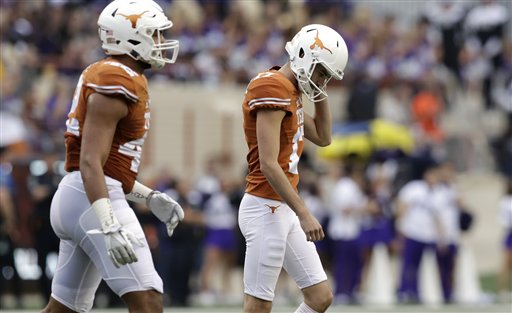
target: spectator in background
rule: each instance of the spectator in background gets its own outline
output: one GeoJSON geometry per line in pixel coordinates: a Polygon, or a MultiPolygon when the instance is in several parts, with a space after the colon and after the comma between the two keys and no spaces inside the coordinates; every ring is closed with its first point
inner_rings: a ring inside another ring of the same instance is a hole
{"type": "MultiPolygon", "coordinates": [[[[11,293],[15,298],[17,308],[22,308],[21,290],[21,281],[17,270],[15,266],[14,257],[14,252],[15,248],[13,238],[16,234],[17,217],[13,200],[11,196],[13,190],[12,189],[10,174],[13,166],[9,163],[0,162],[0,167],[0,305],[3,295],[11,293]]],[[[0,148],[0,155],[3,155],[5,148],[0,148]]]]}
{"type": "Polygon", "coordinates": [[[392,217],[392,182],[397,170],[395,162],[391,160],[382,160],[369,165],[367,170],[368,184],[368,202],[367,209],[362,217],[361,232],[358,242],[361,251],[363,267],[361,278],[361,290],[365,290],[365,285],[367,282],[367,276],[373,255],[373,250],[376,245],[380,244],[386,246],[389,250],[394,237],[394,229],[392,217]]]}
{"type": "Polygon", "coordinates": [[[482,85],[485,107],[488,109],[494,108],[494,103],[491,94],[493,81],[493,77],[496,71],[501,68],[503,59],[502,52],[503,54],[504,37],[506,33],[505,29],[506,25],[509,21],[509,12],[507,8],[497,1],[493,0],[481,0],[479,4],[472,8],[468,13],[465,22],[465,30],[467,34],[466,48],[468,53],[476,60],[471,63],[480,63],[480,70],[483,80],[482,85]]]}
{"type": "Polygon", "coordinates": [[[457,254],[459,245],[460,229],[459,219],[461,206],[459,202],[458,192],[454,180],[454,174],[453,165],[448,162],[443,162],[439,168],[439,182],[435,189],[431,199],[432,203],[437,232],[436,247],[436,254],[444,302],[450,304],[453,300],[452,296],[453,294],[454,278],[456,266],[457,254]]]}
{"type": "Polygon", "coordinates": [[[466,12],[465,3],[460,1],[448,0],[442,1],[430,1],[425,3],[426,9],[426,15],[432,25],[433,25],[440,31],[441,37],[442,59],[445,66],[454,74],[457,79],[461,80],[460,67],[458,56],[463,44],[463,31],[462,26],[466,12]]]}
{"type": "Polygon", "coordinates": [[[497,290],[500,301],[507,303],[511,302],[511,296],[510,292],[512,291],[510,287],[512,283],[512,178],[509,178],[506,183],[506,193],[501,199],[499,208],[500,212],[499,216],[499,220],[504,230],[503,255],[501,268],[497,280],[497,290]]]}
{"type": "Polygon", "coordinates": [[[501,174],[507,178],[511,178],[512,176],[512,120],[511,120],[503,134],[490,143],[494,151],[495,164],[497,169],[501,174]]]}
{"type": "Polygon", "coordinates": [[[59,250],[59,240],[52,230],[50,219],[50,209],[52,198],[62,177],[59,172],[54,171],[59,169],[55,166],[58,159],[56,155],[49,155],[43,160],[38,160],[32,161],[30,166],[32,175],[29,181],[29,187],[34,203],[34,209],[32,219],[32,224],[38,258],[38,264],[42,271],[39,281],[41,288],[46,299],[50,298],[51,294],[51,281],[53,273],[49,272],[50,264],[47,263],[49,255],[53,253],[56,255],[59,250]]]}
{"type": "Polygon", "coordinates": [[[204,205],[203,214],[206,231],[203,249],[203,261],[200,276],[200,290],[199,299],[202,305],[212,305],[221,301],[228,301],[231,291],[230,277],[230,272],[234,264],[236,244],[236,235],[235,230],[236,224],[236,211],[230,202],[229,195],[232,189],[231,182],[226,179],[220,179],[220,190],[211,195],[204,205]],[[220,293],[217,293],[213,285],[215,273],[220,271],[222,282],[220,293]]]}
{"type": "Polygon", "coordinates": [[[512,54],[512,38],[508,37],[504,42],[503,53],[503,65],[498,69],[492,92],[493,99],[500,109],[507,115],[509,124],[512,124],[512,54]]]}
{"type": "Polygon", "coordinates": [[[397,210],[396,215],[398,227],[398,231],[403,240],[401,273],[400,276],[400,283],[398,289],[398,300],[403,303],[420,303],[420,299],[418,291],[418,273],[423,253],[427,249],[434,249],[436,240],[436,230],[433,216],[433,209],[431,201],[435,186],[438,181],[438,165],[432,160],[420,160],[416,166],[421,168],[420,175],[414,180],[406,184],[399,192],[397,202],[397,210]]]}
{"type": "Polygon", "coordinates": [[[391,69],[391,73],[395,79],[406,81],[410,83],[414,83],[420,81],[424,76],[432,71],[436,64],[435,44],[429,34],[428,20],[421,17],[415,21],[414,27],[407,28],[402,34],[402,38],[390,47],[392,52],[388,65],[391,69]]]}
{"type": "Polygon", "coordinates": [[[440,87],[434,80],[430,79],[424,81],[423,86],[417,94],[412,98],[412,115],[418,129],[420,138],[426,143],[441,143],[444,138],[444,134],[440,124],[440,117],[443,111],[444,105],[440,87]]]}
{"type": "MultiPolygon", "coordinates": [[[[27,236],[27,225],[20,225],[20,208],[16,206],[15,197],[23,197],[16,188],[16,184],[13,174],[14,160],[21,160],[28,156],[31,150],[27,138],[28,134],[23,124],[23,120],[16,114],[4,110],[6,102],[2,102],[2,108],[0,111],[0,298],[8,292],[12,292],[16,300],[16,306],[22,308],[22,282],[20,278],[14,262],[14,252],[21,234],[27,236]]],[[[0,87],[4,92],[7,84],[1,83],[0,87]]],[[[2,82],[6,80],[1,76],[2,82]]],[[[6,96],[3,92],[0,96],[6,96]]],[[[2,101],[6,100],[2,97],[2,101]]]]}
{"type": "Polygon", "coordinates": [[[376,118],[376,106],[379,89],[374,80],[368,79],[370,78],[363,74],[358,74],[354,82],[354,86],[350,89],[350,93],[347,105],[347,112],[348,114],[347,121],[351,123],[356,122],[366,122],[376,118]]]}
{"type": "Polygon", "coordinates": [[[199,202],[199,206],[203,207],[206,201],[213,195],[220,192],[221,188],[220,184],[219,177],[225,168],[223,167],[222,158],[218,156],[213,156],[208,159],[206,163],[206,167],[202,175],[200,176],[195,184],[195,189],[199,194],[200,197],[199,202]]]}
{"type": "MultiPolygon", "coordinates": [[[[40,118],[40,122],[44,125],[41,125],[45,132],[47,132],[49,136],[60,132],[64,129],[68,111],[71,104],[69,100],[69,94],[73,89],[72,81],[73,83],[75,81],[66,76],[58,76],[54,69],[47,69],[47,73],[43,74],[44,79],[55,83],[49,88],[49,95],[45,102],[39,110],[40,118]]],[[[53,141],[56,141],[55,137],[53,141]]]]}
{"type": "MultiPolygon", "coordinates": [[[[31,148],[28,141],[28,133],[24,125],[23,119],[17,115],[8,111],[0,110],[0,149],[2,149],[0,162],[8,162],[28,156],[31,151],[31,148]]],[[[2,103],[3,106],[6,103],[2,103]]]]}
{"type": "Polygon", "coordinates": [[[170,306],[188,306],[192,291],[190,281],[192,275],[199,272],[202,241],[204,236],[204,221],[203,216],[199,209],[200,197],[198,193],[192,190],[190,182],[185,179],[177,182],[175,188],[166,190],[164,192],[174,198],[184,209],[186,218],[179,224],[171,238],[168,237],[166,228],[161,225],[158,229],[159,245],[160,251],[157,266],[158,270],[161,274],[164,282],[164,291],[170,302],[170,306]]]}
{"type": "Polygon", "coordinates": [[[329,204],[330,216],[327,232],[332,241],[333,247],[333,273],[335,289],[334,296],[334,303],[339,304],[358,303],[357,293],[361,277],[362,262],[361,255],[359,250],[358,241],[361,229],[361,220],[367,203],[367,199],[364,193],[365,185],[364,170],[356,165],[345,165],[344,171],[344,175],[337,183],[332,191],[331,200],[329,204]]]}

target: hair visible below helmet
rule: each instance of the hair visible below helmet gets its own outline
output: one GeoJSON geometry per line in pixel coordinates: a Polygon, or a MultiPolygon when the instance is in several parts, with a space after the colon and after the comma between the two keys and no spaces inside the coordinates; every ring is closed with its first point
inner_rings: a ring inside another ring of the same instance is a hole
{"type": "Polygon", "coordinates": [[[163,41],[161,36],[163,31],[173,26],[172,22],[167,18],[162,9],[157,3],[151,0],[115,0],[105,7],[98,18],[99,36],[102,42],[102,47],[106,54],[111,55],[119,55],[126,54],[137,60],[147,63],[153,68],[161,68],[167,63],[174,63],[178,54],[179,44],[177,40],[169,40],[163,41]]]}
{"type": "Polygon", "coordinates": [[[341,80],[344,74],[343,72],[348,60],[348,50],[345,42],[341,36],[336,31],[329,27],[318,24],[312,24],[303,27],[294,37],[291,41],[287,42],[285,48],[289,56],[291,69],[297,79],[299,87],[309,100],[315,102],[327,98],[326,86],[330,78],[341,80]],[[331,76],[319,85],[315,84],[311,79],[317,64],[321,64],[328,72],[331,76]]]}

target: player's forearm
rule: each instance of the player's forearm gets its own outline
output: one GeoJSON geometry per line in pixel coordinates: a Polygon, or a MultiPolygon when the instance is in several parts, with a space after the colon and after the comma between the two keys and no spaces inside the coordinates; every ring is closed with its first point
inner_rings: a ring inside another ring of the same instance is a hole
{"type": "Polygon", "coordinates": [[[303,201],[288,180],[285,174],[281,168],[278,163],[273,163],[266,166],[262,166],[261,170],[272,187],[275,192],[285,201],[296,214],[300,217],[308,213],[308,211],[303,201]]]}
{"type": "Polygon", "coordinates": [[[332,127],[332,119],[329,105],[327,99],[315,103],[315,115],[314,119],[318,135],[324,145],[329,145],[331,141],[332,127]]]}
{"type": "Polygon", "coordinates": [[[100,162],[90,161],[86,159],[82,159],[80,163],[80,170],[82,178],[84,184],[84,188],[87,195],[88,199],[91,204],[97,200],[103,198],[109,198],[108,191],[106,184],[104,172],[100,162]]]}
{"type": "Polygon", "coordinates": [[[315,113],[314,117],[305,117],[305,137],[312,142],[319,146],[327,146],[331,143],[332,137],[332,119],[330,109],[327,100],[323,100],[315,103],[315,113]]]}
{"type": "Polygon", "coordinates": [[[92,208],[100,223],[101,229],[104,233],[117,231],[120,225],[113,212],[112,206],[109,198],[108,191],[105,180],[105,176],[100,161],[89,160],[86,158],[82,158],[80,164],[80,170],[86,193],[92,208]]]}

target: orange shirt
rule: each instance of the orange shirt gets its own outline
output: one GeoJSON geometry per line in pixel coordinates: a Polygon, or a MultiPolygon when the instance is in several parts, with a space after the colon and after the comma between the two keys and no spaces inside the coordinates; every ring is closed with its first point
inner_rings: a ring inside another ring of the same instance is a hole
{"type": "Polygon", "coordinates": [[[246,179],[246,192],[261,197],[278,200],[282,200],[280,196],[274,191],[260,170],[256,125],[257,111],[261,109],[267,109],[284,110],[286,114],[281,124],[280,139],[280,148],[278,158],[279,164],[293,186],[296,190],[299,181],[298,164],[303,149],[304,125],[304,115],[299,92],[292,82],[279,72],[278,66],[257,75],[248,85],[243,102],[244,133],[249,150],[247,158],[249,172],[246,179]]]}
{"type": "Polygon", "coordinates": [[[91,65],[83,71],[75,90],[71,109],[68,115],[67,128],[65,133],[66,153],[66,159],[65,170],[70,171],[79,170],[82,131],[87,109],[87,97],[95,92],[106,95],[120,95],[125,97],[128,108],[128,115],[118,122],[109,155],[103,169],[106,175],[121,182],[125,193],[131,192],[137,174],[142,152],[142,148],[150,122],[148,86],[145,76],[137,73],[128,67],[110,58],[106,58],[91,65]]]}
{"type": "Polygon", "coordinates": [[[412,102],[412,113],[415,120],[421,127],[424,132],[432,139],[439,142],[443,140],[444,136],[443,130],[441,128],[438,119],[442,112],[442,103],[436,95],[428,91],[422,91],[416,95],[412,102]]]}

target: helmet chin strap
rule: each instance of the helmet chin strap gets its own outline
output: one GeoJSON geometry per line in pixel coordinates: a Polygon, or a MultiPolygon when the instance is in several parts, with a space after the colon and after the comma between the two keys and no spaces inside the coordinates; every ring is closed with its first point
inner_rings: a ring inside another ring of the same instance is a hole
{"type": "Polygon", "coordinates": [[[128,55],[134,59],[143,69],[147,69],[151,68],[151,64],[148,63],[142,60],[141,60],[140,56],[138,52],[134,50],[131,50],[129,54],[126,55],[128,55]]]}
{"type": "Polygon", "coordinates": [[[129,54],[132,58],[138,61],[140,61],[139,55],[140,56],[138,52],[134,50],[131,50],[129,54]]]}
{"type": "Polygon", "coordinates": [[[294,72],[296,79],[302,93],[306,95],[306,96],[310,101],[315,102],[323,100],[327,98],[328,96],[325,89],[326,83],[323,84],[324,89],[314,83],[311,79],[313,73],[319,63],[315,63],[310,68],[309,73],[303,68],[299,69],[296,73],[294,72]]]}
{"type": "Polygon", "coordinates": [[[145,69],[147,69],[151,68],[151,64],[148,63],[140,60],[137,60],[140,65],[145,69]]]}

